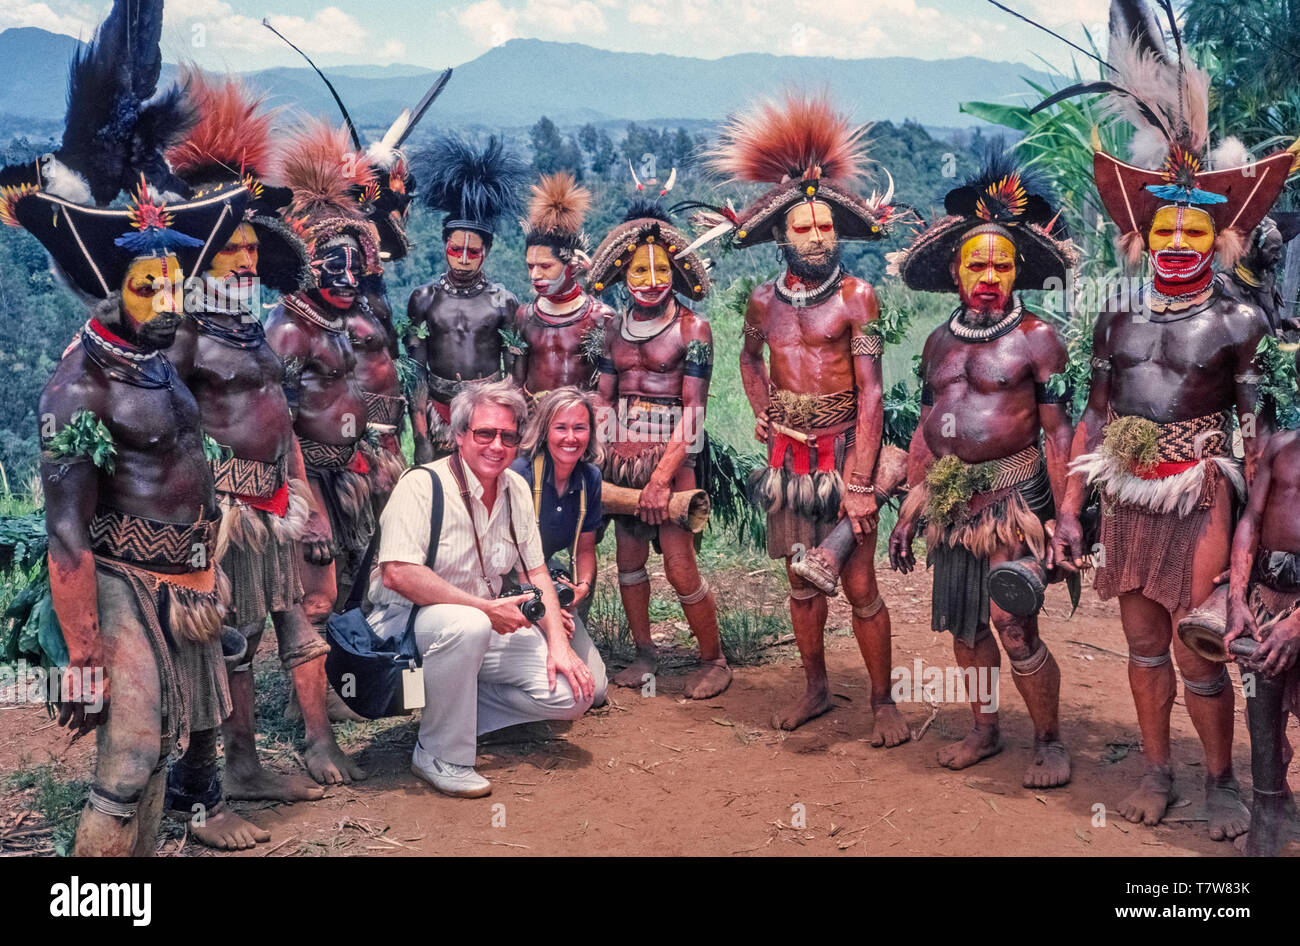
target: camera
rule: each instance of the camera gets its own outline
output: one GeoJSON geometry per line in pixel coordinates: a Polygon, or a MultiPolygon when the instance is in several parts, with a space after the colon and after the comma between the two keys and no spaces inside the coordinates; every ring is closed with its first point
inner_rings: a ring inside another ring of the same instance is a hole
{"type": "Polygon", "coordinates": [[[517,585],[511,586],[503,586],[497,597],[501,598],[512,597],[520,595],[531,595],[531,600],[523,602],[519,605],[520,610],[524,617],[532,624],[537,624],[546,613],[540,589],[530,584],[517,585]]]}
{"type": "Polygon", "coordinates": [[[566,609],[572,605],[575,599],[575,591],[570,585],[560,584],[560,580],[569,581],[569,575],[564,569],[556,567],[549,570],[550,576],[555,586],[555,590],[560,607],[566,609]]]}
{"type": "MultiPolygon", "coordinates": [[[[524,616],[533,624],[537,624],[546,613],[541,590],[532,584],[520,584],[515,576],[509,576],[496,597],[503,598],[527,594],[532,596],[531,600],[521,603],[520,609],[524,616]]],[[[575,600],[575,593],[572,587],[560,584],[559,579],[568,580],[568,573],[562,568],[551,568],[549,572],[560,607],[569,608],[575,600]]]]}

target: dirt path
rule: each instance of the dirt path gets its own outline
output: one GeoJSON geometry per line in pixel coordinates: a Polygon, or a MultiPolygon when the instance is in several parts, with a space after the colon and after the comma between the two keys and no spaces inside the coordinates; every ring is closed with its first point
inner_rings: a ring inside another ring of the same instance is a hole
{"type": "MultiPolygon", "coordinates": [[[[772,709],[800,695],[803,677],[792,646],[775,649],[773,663],[738,670],[729,692],[704,704],[683,700],[680,672],[661,674],[655,697],[613,688],[609,705],[566,727],[537,724],[486,737],[478,769],[495,784],[490,798],[460,801],[437,795],[407,771],[416,724],[399,720],[355,746],[372,777],[354,788],[335,789],[320,803],[240,808],[274,834],[271,843],[241,856],[457,854],[840,855],[1154,855],[1233,854],[1230,846],[1208,841],[1202,816],[1200,749],[1180,698],[1173,714],[1174,754],[1179,788],[1187,798],[1155,829],[1130,825],[1112,813],[1096,827],[1093,806],[1115,807],[1140,773],[1136,723],[1127,685],[1124,643],[1114,607],[1101,604],[1087,591],[1080,612],[1066,622],[1063,592],[1053,589],[1042,631],[1061,665],[1063,734],[1074,755],[1074,782],[1064,789],[1038,793],[1020,787],[1033,732],[1022,703],[1008,680],[1001,693],[1005,752],[959,774],[937,766],[936,748],[964,733],[970,718],[965,705],[943,704],[922,741],[891,750],[873,749],[863,740],[871,726],[866,677],[854,642],[845,632],[829,637],[827,651],[836,709],[792,734],[777,733],[767,725],[772,709]]],[[[72,747],[37,708],[0,711],[0,774],[52,760],[63,775],[86,778],[93,750],[86,740],[72,747]]],[[[929,631],[927,576],[885,574],[881,585],[893,615],[895,666],[951,664],[950,638],[929,631]]],[[[1240,698],[1235,762],[1245,787],[1249,782],[1249,750],[1240,698]]],[[[28,793],[10,792],[0,808],[0,827],[31,803],[28,793]]],[[[162,850],[200,856],[211,853],[182,839],[179,829],[162,850]]],[[[914,731],[932,715],[928,705],[913,703],[901,706],[914,731]]],[[[837,599],[830,624],[848,627],[847,607],[837,599]]]]}

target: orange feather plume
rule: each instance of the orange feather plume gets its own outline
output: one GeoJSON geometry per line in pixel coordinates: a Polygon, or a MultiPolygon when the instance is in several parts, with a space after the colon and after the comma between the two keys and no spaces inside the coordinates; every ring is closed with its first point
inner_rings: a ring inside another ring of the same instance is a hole
{"type": "Polygon", "coordinates": [[[346,127],[335,127],[320,119],[311,119],[288,133],[281,162],[281,176],[284,184],[293,190],[294,196],[290,211],[293,215],[315,217],[321,214],[362,218],[360,203],[349,192],[354,185],[365,189],[375,181],[374,164],[364,154],[354,151],[346,127]]]}
{"type": "Polygon", "coordinates": [[[729,119],[721,133],[718,146],[704,154],[708,167],[735,180],[773,184],[815,176],[847,187],[865,177],[866,144],[864,138],[867,127],[852,127],[847,116],[834,108],[828,93],[813,94],[787,89],[781,102],[767,98],[747,112],[729,119]]]}
{"type": "Polygon", "coordinates": [[[177,174],[183,178],[210,166],[220,166],[239,176],[251,174],[264,180],[277,174],[277,158],[272,132],[277,110],[263,110],[265,97],[252,92],[236,79],[213,77],[190,65],[182,70],[181,81],[186,84],[189,98],[198,112],[199,120],[185,140],[166,152],[166,158],[177,174]]]}
{"type": "Polygon", "coordinates": [[[567,171],[542,176],[538,183],[531,186],[532,195],[529,206],[527,223],[530,229],[541,232],[575,233],[581,230],[592,199],[591,191],[577,183],[573,175],[567,171]]]}

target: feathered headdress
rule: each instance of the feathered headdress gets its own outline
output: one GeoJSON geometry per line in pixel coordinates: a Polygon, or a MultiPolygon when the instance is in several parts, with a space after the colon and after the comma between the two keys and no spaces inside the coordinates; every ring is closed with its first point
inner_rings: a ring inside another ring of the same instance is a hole
{"type": "Polygon", "coordinates": [[[490,243],[497,219],[504,214],[517,214],[519,210],[519,191],[525,180],[528,171],[518,157],[506,150],[503,142],[493,135],[481,151],[458,136],[447,136],[440,139],[418,156],[416,164],[425,182],[422,196],[429,207],[446,215],[443,225],[444,236],[457,229],[473,230],[490,243]]]}
{"type": "Polygon", "coordinates": [[[0,176],[0,187],[35,187],[77,204],[106,206],[122,193],[132,193],[142,172],[152,187],[174,199],[182,199],[186,189],[169,171],[162,152],[187,130],[195,119],[180,87],[174,87],[155,99],[162,61],[159,45],[163,16],[162,0],[117,0],[92,41],[77,53],[70,64],[64,134],[59,149],[40,158],[36,164],[6,169],[0,176]]]}
{"type": "Polygon", "coordinates": [[[577,183],[572,172],[559,172],[542,176],[539,181],[531,186],[532,195],[524,228],[526,246],[550,246],[567,262],[576,253],[585,253],[588,247],[587,237],[582,228],[593,197],[590,191],[577,183]]]}
{"type": "Polygon", "coordinates": [[[75,289],[99,299],[117,292],[133,258],[175,252],[186,274],[202,271],[241,221],[250,194],[241,186],[217,187],[188,200],[189,187],[170,170],[163,152],[185,134],[195,121],[192,105],[178,86],[154,100],[162,61],[158,46],[162,21],[162,3],[143,0],[118,0],[90,43],[71,62],[65,128],[60,148],[31,165],[9,167],[0,172],[0,221],[29,230],[44,246],[75,289]],[[108,207],[123,191],[131,196],[128,207],[108,207]]]}
{"type": "MultiPolygon", "coordinates": [[[[364,151],[377,172],[373,181],[353,189],[353,195],[378,231],[383,259],[394,260],[404,258],[411,247],[406,233],[406,221],[409,205],[416,192],[416,181],[410,170],[410,161],[402,146],[433,102],[442,93],[453,71],[447,67],[438,77],[414,109],[404,109],[381,139],[370,144],[364,151]]],[[[264,19],[262,24],[301,55],[326,86],[337,104],[356,151],[362,150],[360,137],[349,113],[336,88],[308,55],[264,19]]]]}
{"type": "Polygon", "coordinates": [[[1015,289],[1043,289],[1049,279],[1056,279],[1063,287],[1067,272],[1077,261],[1077,252],[1060,225],[1051,188],[1044,177],[1019,163],[1014,153],[997,141],[987,148],[979,171],[944,197],[946,214],[921,232],[907,249],[890,255],[890,275],[899,275],[911,289],[951,293],[957,288],[950,269],[959,247],[969,237],[984,232],[996,232],[1010,239],[1016,249],[1017,277],[1015,289]]]}
{"type": "Polygon", "coordinates": [[[599,294],[621,280],[638,246],[645,244],[659,245],[665,249],[672,264],[674,291],[696,301],[702,300],[711,288],[707,261],[697,253],[689,238],[673,224],[670,214],[659,201],[640,198],[632,202],[622,222],[611,231],[592,254],[588,275],[593,291],[599,294]]]}
{"type": "Polygon", "coordinates": [[[1105,80],[1076,84],[1057,92],[1035,107],[1035,112],[1072,96],[1093,93],[1107,94],[1107,110],[1131,123],[1135,130],[1130,147],[1131,164],[1105,153],[1094,133],[1094,175],[1106,212],[1120,228],[1122,253],[1132,263],[1140,259],[1151,220],[1161,206],[1176,204],[1197,206],[1209,213],[1215,225],[1220,263],[1232,266],[1244,250],[1249,236],[1279,196],[1289,174],[1295,169],[1300,142],[1252,163],[1244,146],[1233,137],[1211,150],[1208,125],[1209,76],[1192,61],[1185,47],[1171,0],[1159,0],[1168,22],[1175,50],[1170,54],[1157,18],[1143,0],[1112,0],[1110,11],[1110,40],[1105,80]]]}
{"type": "Polygon", "coordinates": [[[287,134],[280,174],[293,195],[287,212],[290,222],[306,241],[313,259],[319,250],[338,237],[346,235],[356,240],[361,248],[367,274],[382,273],[378,234],[353,196],[354,189],[374,186],[374,169],[366,155],[353,151],[346,127],[335,127],[320,119],[311,119],[287,134]]]}
{"type": "Polygon", "coordinates": [[[866,126],[854,128],[845,115],[837,111],[827,94],[815,95],[789,90],[782,101],[764,100],[747,112],[730,119],[723,128],[718,145],[704,154],[706,166],[731,180],[772,185],[769,191],[740,213],[723,215],[734,217],[735,245],[743,248],[775,239],[786,211],[801,201],[822,201],[831,206],[840,240],[878,240],[887,235],[893,219],[893,185],[891,177],[887,190],[864,199],[853,193],[866,178],[866,126]]]}
{"type": "Polygon", "coordinates": [[[215,78],[191,67],[184,72],[188,94],[198,113],[198,122],[184,140],[167,151],[167,158],[178,176],[199,193],[212,186],[241,183],[249,190],[251,199],[245,213],[245,221],[253,226],[259,239],[258,278],[276,292],[287,293],[315,285],[306,244],[282,217],[293,196],[291,188],[278,186],[280,158],[273,133],[276,111],[264,108],[264,96],[254,94],[233,77],[215,78]]]}

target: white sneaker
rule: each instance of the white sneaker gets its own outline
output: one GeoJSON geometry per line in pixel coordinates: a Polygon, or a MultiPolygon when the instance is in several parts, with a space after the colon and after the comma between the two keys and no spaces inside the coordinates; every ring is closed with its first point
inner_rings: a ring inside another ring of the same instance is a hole
{"type": "Polygon", "coordinates": [[[491,782],[478,774],[472,766],[457,765],[433,758],[427,765],[412,761],[411,772],[426,782],[440,792],[449,796],[471,798],[487,796],[491,791],[491,782]]]}

